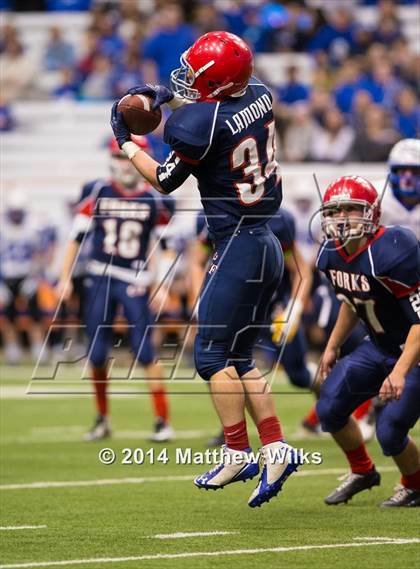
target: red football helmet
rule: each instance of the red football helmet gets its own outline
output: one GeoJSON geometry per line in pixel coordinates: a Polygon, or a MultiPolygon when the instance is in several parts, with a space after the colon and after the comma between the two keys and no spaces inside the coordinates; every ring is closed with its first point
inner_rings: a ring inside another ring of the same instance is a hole
{"type": "Polygon", "coordinates": [[[171,81],[174,92],[189,100],[223,100],[232,96],[241,96],[247,87],[253,68],[253,58],[251,50],[243,40],[232,33],[221,31],[214,31],[201,36],[180,58],[181,66],[171,72],[171,81]]]}
{"type": "MultiPolygon", "coordinates": [[[[118,145],[117,141],[114,137],[109,141],[108,148],[111,156],[110,167],[112,180],[116,182],[123,187],[131,190],[136,189],[138,185],[143,178],[128,158],[124,151],[121,150],[118,145]]],[[[143,150],[150,151],[150,147],[146,137],[132,134],[130,139],[139,146],[143,150]]]]}
{"type": "MultiPolygon", "coordinates": [[[[146,137],[142,135],[137,135],[131,134],[131,140],[137,144],[141,149],[146,151],[150,151],[150,147],[148,141],[146,137]]],[[[113,155],[120,155],[123,157],[127,158],[127,155],[120,149],[117,141],[115,137],[112,137],[108,144],[108,148],[112,156],[113,155]]]]}
{"type": "Polygon", "coordinates": [[[324,195],[321,210],[322,221],[321,225],[324,236],[328,239],[338,239],[343,240],[360,238],[365,235],[371,235],[375,233],[379,226],[381,212],[380,201],[377,191],[369,181],[359,176],[342,176],[329,185],[324,195]],[[361,212],[359,217],[340,214],[347,206],[359,206],[361,212]]]}

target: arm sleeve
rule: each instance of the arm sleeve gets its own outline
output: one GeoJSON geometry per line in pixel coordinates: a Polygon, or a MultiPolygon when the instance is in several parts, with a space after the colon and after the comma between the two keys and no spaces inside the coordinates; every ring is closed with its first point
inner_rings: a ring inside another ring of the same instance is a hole
{"type": "Polygon", "coordinates": [[[92,218],[94,214],[95,204],[96,199],[95,192],[95,184],[89,183],[84,185],[82,189],[81,194],[76,206],[76,212],[70,232],[70,239],[76,241],[80,244],[83,240],[84,236],[91,230],[92,224],[92,218]]]}
{"type": "Polygon", "coordinates": [[[417,290],[420,284],[420,245],[415,235],[407,229],[396,227],[390,235],[389,245],[383,255],[382,264],[379,261],[379,267],[377,272],[377,276],[382,283],[398,298],[402,298],[407,297],[417,290]]]}
{"type": "Polygon", "coordinates": [[[417,289],[408,296],[403,297],[398,300],[404,312],[411,324],[420,324],[420,285],[417,289]]]}
{"type": "Polygon", "coordinates": [[[163,164],[157,167],[156,174],[160,185],[165,193],[169,194],[179,187],[189,176],[192,172],[193,168],[182,160],[172,151],[163,164]]]}

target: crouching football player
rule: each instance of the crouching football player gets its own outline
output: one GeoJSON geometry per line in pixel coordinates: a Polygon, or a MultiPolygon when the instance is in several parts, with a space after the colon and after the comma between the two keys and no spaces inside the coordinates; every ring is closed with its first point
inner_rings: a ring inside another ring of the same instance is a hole
{"type": "Polygon", "coordinates": [[[420,455],[418,447],[408,433],[415,424],[420,414],[420,288],[420,250],[418,241],[410,230],[398,226],[380,227],[380,202],[376,191],[370,182],[357,176],[346,176],[339,179],[329,186],[324,196],[321,211],[323,232],[326,240],[321,247],[317,264],[333,285],[337,296],[342,302],[338,318],[322,357],[319,373],[322,384],[317,409],[323,431],[330,432],[347,457],[352,471],[339,486],[324,500],[329,505],[346,502],[359,492],[380,485],[380,476],[366,450],[358,424],[351,414],[361,403],[378,394],[386,402],[377,419],[377,437],[385,456],[392,456],[401,473],[401,485],[392,497],[381,503],[382,507],[409,507],[420,506],[420,455]],[[361,318],[368,329],[368,337],[349,355],[336,362],[340,347],[361,318]]]}

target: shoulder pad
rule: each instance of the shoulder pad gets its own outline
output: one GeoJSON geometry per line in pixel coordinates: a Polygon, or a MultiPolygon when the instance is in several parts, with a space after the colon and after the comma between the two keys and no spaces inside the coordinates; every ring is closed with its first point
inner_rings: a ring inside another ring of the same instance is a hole
{"type": "Polygon", "coordinates": [[[251,77],[248,84],[251,86],[263,87],[266,91],[269,96],[271,101],[273,101],[273,97],[271,92],[270,90],[265,83],[264,84],[261,80],[254,76],[251,76],[251,77]]]}
{"type": "Polygon", "coordinates": [[[106,186],[106,182],[100,179],[93,181],[89,182],[82,187],[81,194],[79,198],[76,203],[76,211],[85,215],[91,216],[93,213],[95,205],[99,192],[102,188],[106,186]]]}
{"type": "Polygon", "coordinates": [[[420,281],[420,245],[414,233],[409,229],[398,226],[391,226],[386,229],[381,239],[379,239],[372,244],[370,261],[376,277],[382,281],[397,297],[401,297],[413,291],[418,285],[420,281]]]}
{"type": "Polygon", "coordinates": [[[173,112],[166,122],[164,130],[164,142],[170,145],[172,150],[183,160],[196,165],[204,155],[211,144],[218,105],[218,103],[203,102],[186,105],[173,112]]]}
{"type": "Polygon", "coordinates": [[[105,188],[105,187],[109,186],[109,181],[102,179],[97,179],[86,183],[82,188],[81,193],[76,203],[77,205],[88,197],[91,196],[97,197],[101,189],[105,188]]]}
{"type": "Polygon", "coordinates": [[[384,228],[383,233],[380,238],[374,241],[371,245],[372,258],[375,268],[375,273],[378,275],[384,274],[394,266],[399,264],[407,257],[414,254],[419,245],[419,243],[415,235],[410,229],[400,226],[395,225],[384,228]]]}
{"type": "Polygon", "coordinates": [[[96,179],[95,181],[91,181],[83,185],[80,195],[77,201],[77,204],[79,204],[92,194],[94,188],[98,181],[96,179]]]}

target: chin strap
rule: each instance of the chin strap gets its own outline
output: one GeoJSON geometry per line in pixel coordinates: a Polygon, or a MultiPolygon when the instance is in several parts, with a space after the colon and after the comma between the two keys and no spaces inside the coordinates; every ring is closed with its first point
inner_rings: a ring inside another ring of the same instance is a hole
{"type": "Polygon", "coordinates": [[[175,93],[173,99],[167,103],[167,104],[172,111],[174,111],[179,108],[187,104],[191,104],[195,101],[189,100],[188,100],[179,95],[179,94],[175,93]]]}

